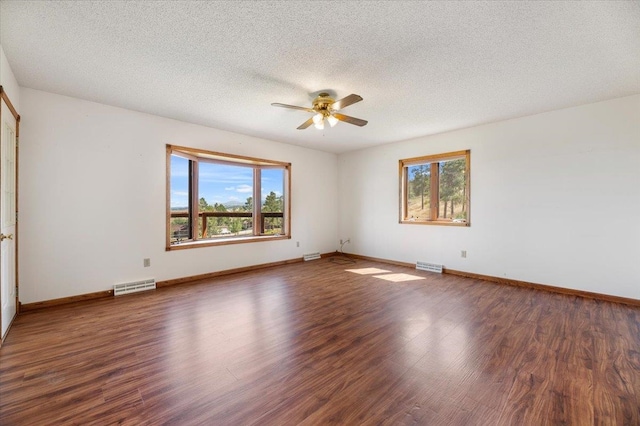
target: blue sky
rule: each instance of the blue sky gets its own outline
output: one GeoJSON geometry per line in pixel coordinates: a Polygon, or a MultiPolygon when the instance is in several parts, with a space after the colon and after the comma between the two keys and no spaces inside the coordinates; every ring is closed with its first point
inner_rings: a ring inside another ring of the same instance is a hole
{"type": "MultiPolygon", "coordinates": [[[[253,172],[251,167],[230,166],[210,163],[199,162],[199,188],[200,192],[198,198],[204,197],[209,205],[217,203],[226,204],[244,204],[247,198],[252,196],[253,188],[253,172]]],[[[188,159],[171,155],[171,207],[184,207],[188,205],[188,159]]],[[[262,201],[272,191],[279,196],[283,194],[283,171],[279,169],[262,169],[262,201]]]]}

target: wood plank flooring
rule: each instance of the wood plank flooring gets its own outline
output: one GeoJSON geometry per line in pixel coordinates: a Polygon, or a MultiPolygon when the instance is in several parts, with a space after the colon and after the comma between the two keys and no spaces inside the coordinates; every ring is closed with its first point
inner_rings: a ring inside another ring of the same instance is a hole
{"type": "Polygon", "coordinates": [[[640,425],[640,308],[488,283],[472,279],[416,271],[409,268],[360,260],[354,265],[340,265],[325,259],[221,277],[204,282],[165,288],[143,294],[79,303],[19,315],[0,352],[0,425],[118,424],[135,425],[311,425],[328,424],[361,425],[640,425]],[[364,271],[375,267],[389,272],[364,271]]]}

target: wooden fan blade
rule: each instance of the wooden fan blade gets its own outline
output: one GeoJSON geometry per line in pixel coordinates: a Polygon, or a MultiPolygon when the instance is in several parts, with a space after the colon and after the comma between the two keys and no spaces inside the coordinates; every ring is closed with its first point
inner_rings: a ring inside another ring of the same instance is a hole
{"type": "Polygon", "coordinates": [[[308,128],[312,123],[313,125],[313,117],[306,121],[297,128],[298,130],[302,130],[308,128]]]}
{"type": "Polygon", "coordinates": [[[338,113],[334,113],[333,116],[337,119],[344,122],[359,126],[365,126],[368,122],[369,121],[353,117],[338,113]]]}
{"type": "Polygon", "coordinates": [[[360,96],[356,94],[351,94],[341,99],[336,101],[332,104],[331,108],[336,111],[363,100],[364,99],[360,96]]]}
{"type": "Polygon", "coordinates": [[[291,105],[284,104],[280,103],[272,103],[271,105],[273,106],[287,108],[292,109],[301,110],[314,113],[315,112],[313,109],[309,108],[291,105]]]}

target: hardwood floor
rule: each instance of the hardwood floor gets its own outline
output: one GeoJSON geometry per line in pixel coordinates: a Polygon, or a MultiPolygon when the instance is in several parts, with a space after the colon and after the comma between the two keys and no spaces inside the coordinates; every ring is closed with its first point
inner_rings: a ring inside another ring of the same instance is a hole
{"type": "Polygon", "coordinates": [[[19,315],[0,352],[0,425],[92,424],[169,425],[421,424],[434,425],[636,425],[640,424],[640,308],[493,284],[472,279],[416,271],[409,268],[367,261],[341,266],[325,259],[232,275],[198,283],[165,288],[143,294],[79,303],[19,315]],[[367,274],[346,271],[377,268],[389,271],[367,274]]]}

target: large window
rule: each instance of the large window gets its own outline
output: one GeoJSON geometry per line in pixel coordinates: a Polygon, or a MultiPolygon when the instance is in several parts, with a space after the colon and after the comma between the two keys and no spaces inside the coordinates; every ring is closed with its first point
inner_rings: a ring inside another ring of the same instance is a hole
{"type": "Polygon", "coordinates": [[[400,223],[435,224],[469,226],[470,198],[470,150],[400,160],[400,180],[401,184],[400,209],[400,223]]]}
{"type": "Polygon", "coordinates": [[[173,249],[290,238],[290,163],[236,156],[182,147],[167,145],[167,250],[173,249]]]}

